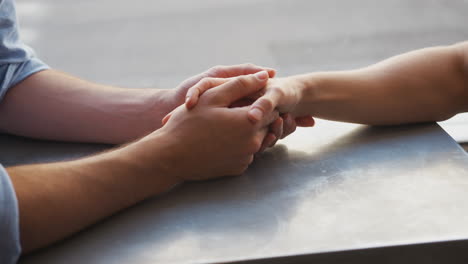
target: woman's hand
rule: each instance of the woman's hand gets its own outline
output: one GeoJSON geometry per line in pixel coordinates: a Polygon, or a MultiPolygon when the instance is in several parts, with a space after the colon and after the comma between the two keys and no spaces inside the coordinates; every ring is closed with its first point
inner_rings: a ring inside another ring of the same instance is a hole
{"type": "Polygon", "coordinates": [[[262,119],[263,115],[270,113],[275,110],[277,110],[281,113],[289,113],[294,120],[297,126],[306,127],[310,127],[314,125],[314,119],[310,116],[299,116],[296,109],[302,98],[302,93],[299,82],[292,78],[288,77],[286,78],[282,78],[270,79],[265,88],[262,95],[257,98],[256,101],[251,104],[248,115],[249,119],[255,122],[262,119]]]}
{"type": "Polygon", "coordinates": [[[228,107],[236,101],[260,90],[264,87],[268,79],[268,74],[264,71],[257,74],[237,77],[209,91],[201,98],[196,108],[189,110],[184,106],[177,107],[165,121],[164,127],[147,136],[135,144],[139,149],[136,154],[145,166],[146,170],[150,172],[154,170],[152,166],[163,164],[169,170],[168,174],[181,180],[202,180],[221,176],[238,175],[244,172],[253,160],[254,154],[259,151],[268,132],[269,125],[278,119],[279,114],[275,111],[263,117],[259,122],[253,123],[247,119],[248,106],[232,108],[228,107]],[[154,155],[153,149],[158,149],[163,147],[163,157],[154,155]]]}
{"type": "MultiPolygon", "coordinates": [[[[270,113],[276,109],[282,114],[280,118],[273,123],[270,128],[270,133],[265,139],[262,146],[261,151],[268,147],[273,146],[277,140],[285,137],[294,132],[297,126],[306,127],[310,127],[314,125],[314,119],[310,116],[295,116],[293,112],[300,99],[301,95],[299,91],[299,85],[289,78],[269,79],[265,88],[234,103],[231,107],[235,107],[251,105],[249,110],[248,117],[254,123],[261,119],[266,114],[270,113]]],[[[229,78],[205,78],[192,87],[187,92],[186,106],[188,110],[195,107],[201,95],[210,89],[212,89],[229,81],[229,78]]]]}
{"type": "MultiPolygon", "coordinates": [[[[192,87],[199,85],[207,79],[216,79],[223,80],[244,75],[254,74],[261,71],[267,71],[270,78],[272,78],[276,75],[276,71],[271,68],[254,65],[254,64],[247,63],[243,64],[228,66],[216,66],[211,68],[204,72],[194,76],[182,82],[174,91],[173,100],[174,108],[184,103],[189,101],[189,98],[193,97],[197,97],[195,101],[198,101],[198,96],[194,94],[192,96],[187,92],[193,93],[197,91],[192,87]]],[[[217,82],[217,86],[223,83],[225,82],[217,82]]],[[[193,106],[197,103],[195,102],[189,102],[194,103],[193,106]]]]}

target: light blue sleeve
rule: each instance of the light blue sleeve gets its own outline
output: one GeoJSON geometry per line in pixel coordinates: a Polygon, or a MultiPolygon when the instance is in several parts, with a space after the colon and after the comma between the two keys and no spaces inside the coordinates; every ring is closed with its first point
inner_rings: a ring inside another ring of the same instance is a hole
{"type": "Polygon", "coordinates": [[[38,59],[32,49],[21,41],[20,36],[19,27],[17,22],[15,1],[11,0],[0,0],[0,101],[3,99],[8,89],[12,87],[30,75],[37,72],[48,68],[48,66],[38,59]]]}
{"type": "Polygon", "coordinates": [[[0,164],[0,263],[5,264],[12,264],[16,263],[21,253],[19,233],[19,217],[17,200],[16,195],[9,177],[4,168],[0,164]]]}
{"type": "MultiPolygon", "coordinates": [[[[0,103],[9,89],[32,74],[48,68],[48,66],[38,59],[31,48],[26,45],[20,40],[15,8],[15,2],[12,0],[0,0],[0,103]]],[[[13,264],[17,262],[21,252],[19,226],[19,212],[17,198],[10,179],[5,169],[0,164],[0,264],[13,264]]]]}
{"type": "Polygon", "coordinates": [[[8,89],[14,86],[24,79],[32,74],[45,69],[49,67],[36,57],[31,57],[25,61],[18,63],[2,64],[0,59],[0,76],[1,80],[0,85],[0,103],[8,90],[8,89]]]}

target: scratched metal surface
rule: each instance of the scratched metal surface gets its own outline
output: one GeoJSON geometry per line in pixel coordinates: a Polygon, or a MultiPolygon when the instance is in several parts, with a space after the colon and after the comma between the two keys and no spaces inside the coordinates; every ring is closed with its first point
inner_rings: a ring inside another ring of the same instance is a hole
{"type": "MultiPolygon", "coordinates": [[[[259,157],[244,176],[184,185],[163,196],[156,197],[122,212],[60,243],[21,260],[21,264],[88,263],[213,263],[227,261],[385,246],[468,238],[468,156],[439,126],[434,124],[394,127],[370,127],[319,120],[316,129],[303,129],[259,157]]],[[[10,149],[18,149],[14,163],[68,158],[60,144],[42,142],[41,148],[28,148],[36,143],[1,136],[0,143],[10,149]]],[[[90,153],[92,146],[75,148],[66,145],[72,157],[90,153]]],[[[2,147],[0,161],[6,158],[2,147]]]]}
{"type": "MultiPolygon", "coordinates": [[[[238,178],[186,185],[164,196],[150,200],[111,218],[62,243],[21,260],[22,263],[189,263],[326,251],[330,250],[450,239],[467,237],[466,222],[466,156],[450,137],[435,125],[388,128],[374,128],[320,121],[315,129],[301,130],[278,146],[260,157],[246,175],[238,178]]],[[[384,1],[276,0],[136,0],[131,2],[123,0],[76,1],[72,0],[17,0],[22,38],[37,50],[38,55],[53,67],[93,81],[129,87],[174,87],[184,79],[214,65],[250,62],[276,67],[282,76],[317,70],[338,70],[364,66],[405,51],[432,45],[448,44],[467,39],[468,1],[388,0],[384,1]]],[[[74,158],[101,150],[106,146],[43,142],[0,135],[0,162],[6,165],[74,158]]],[[[459,139],[466,135],[466,125],[457,121],[456,128],[448,131],[459,139]]]]}

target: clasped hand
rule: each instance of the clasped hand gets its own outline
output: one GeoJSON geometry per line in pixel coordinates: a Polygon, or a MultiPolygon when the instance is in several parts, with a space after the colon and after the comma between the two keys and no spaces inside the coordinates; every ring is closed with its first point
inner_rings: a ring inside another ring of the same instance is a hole
{"type": "Polygon", "coordinates": [[[274,145],[278,139],[283,138],[295,131],[297,125],[302,126],[313,126],[314,120],[310,117],[295,117],[287,111],[278,107],[280,100],[292,100],[274,86],[276,79],[268,79],[274,76],[274,71],[263,69],[255,73],[233,77],[204,77],[192,82],[192,86],[187,90],[185,104],[176,108],[164,118],[162,132],[167,132],[180,141],[178,145],[183,149],[177,150],[180,161],[188,164],[179,164],[179,168],[198,168],[188,172],[180,172],[182,180],[198,180],[227,175],[237,175],[243,173],[253,160],[255,154],[264,150],[274,145]],[[277,101],[272,101],[272,97],[277,101]]]}
{"type": "MultiPolygon", "coordinates": [[[[251,67],[251,71],[258,70],[256,71],[267,70],[270,78],[263,89],[238,100],[229,107],[237,107],[250,106],[247,116],[252,122],[259,122],[265,116],[277,110],[281,115],[270,125],[270,130],[264,140],[259,152],[263,151],[268,147],[274,146],[278,140],[284,138],[294,132],[297,126],[304,127],[312,127],[315,123],[314,119],[308,115],[299,114],[295,109],[302,96],[297,92],[300,91],[291,80],[284,78],[279,78],[273,79],[276,72],[269,68],[262,68],[258,66],[246,64],[247,65],[229,66],[228,68],[239,67],[251,67]]],[[[224,78],[214,77],[206,77],[201,79],[187,90],[185,104],[188,110],[195,107],[201,95],[210,89],[218,87],[232,80],[237,77],[224,78]]],[[[163,120],[164,125],[170,117],[172,113],[168,113],[163,120]]],[[[240,89],[240,87],[233,87],[233,89],[240,89]]]]}

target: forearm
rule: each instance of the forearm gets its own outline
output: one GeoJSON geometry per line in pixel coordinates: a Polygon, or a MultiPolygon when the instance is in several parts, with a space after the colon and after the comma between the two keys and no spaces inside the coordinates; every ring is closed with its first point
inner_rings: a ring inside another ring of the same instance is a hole
{"type": "Polygon", "coordinates": [[[381,125],[444,120],[460,112],[468,111],[468,65],[466,53],[468,53],[468,42],[452,46],[431,48],[416,51],[397,56],[366,68],[352,71],[314,73],[292,77],[302,88],[302,99],[296,108],[296,115],[311,114],[320,118],[349,122],[381,125]]]}
{"type": "MultiPolygon", "coordinates": [[[[22,166],[7,168],[13,183],[19,202],[21,240],[24,253],[39,248],[61,239],[103,218],[153,195],[166,191],[179,182],[169,177],[163,169],[159,169],[153,166],[151,170],[144,170],[145,165],[140,164],[131,146],[126,148],[75,161],[47,164],[22,166]]],[[[151,154],[157,156],[159,149],[153,149],[151,154]]]]}
{"type": "Polygon", "coordinates": [[[189,110],[183,105],[176,108],[164,127],[134,142],[119,149],[76,161],[50,164],[23,166],[7,168],[13,183],[18,198],[22,244],[26,252],[58,240],[98,220],[148,197],[168,190],[175,185],[188,180],[202,180],[216,177],[242,174],[253,160],[268,132],[268,126],[280,116],[276,111],[254,124],[246,118],[247,107],[229,108],[233,103],[249,95],[257,93],[267,84],[268,76],[264,71],[258,74],[238,77],[206,93],[194,109],[189,110]]]}
{"type": "Polygon", "coordinates": [[[145,89],[130,89],[111,87],[92,83],[52,70],[47,70],[32,75],[14,87],[10,89],[0,107],[0,130],[8,133],[37,138],[70,141],[110,143],[121,143],[136,139],[155,130],[161,126],[161,119],[176,106],[171,90],[145,89]]]}

